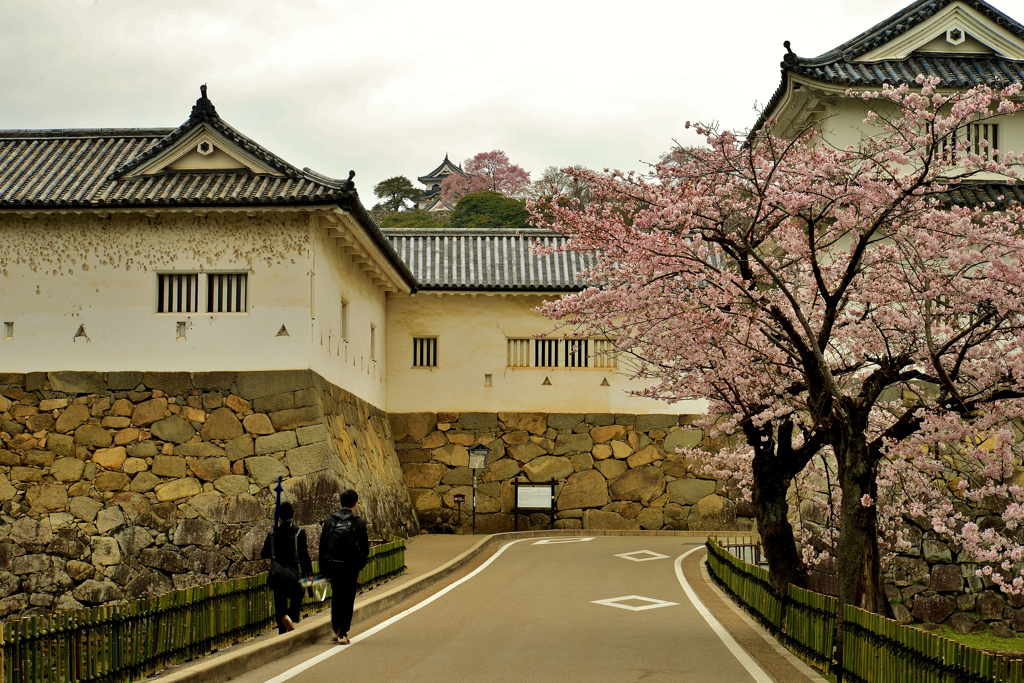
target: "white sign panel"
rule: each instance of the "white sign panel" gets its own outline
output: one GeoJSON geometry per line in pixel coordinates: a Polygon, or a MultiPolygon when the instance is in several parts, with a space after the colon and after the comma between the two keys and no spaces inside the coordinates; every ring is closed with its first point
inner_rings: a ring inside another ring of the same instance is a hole
{"type": "Polygon", "coordinates": [[[517,508],[541,508],[550,509],[552,500],[550,486],[520,486],[517,490],[517,508]]]}

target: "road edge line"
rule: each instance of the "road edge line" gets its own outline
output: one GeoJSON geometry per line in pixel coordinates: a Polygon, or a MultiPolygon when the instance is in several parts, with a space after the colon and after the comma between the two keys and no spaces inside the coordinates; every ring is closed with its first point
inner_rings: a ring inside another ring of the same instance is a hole
{"type": "Polygon", "coordinates": [[[746,612],[727,596],[711,579],[707,571],[706,564],[701,564],[701,574],[709,588],[736,614],[756,633],[783,658],[813,683],[830,683],[821,674],[812,668],[774,638],[746,612]]]}
{"type": "Polygon", "coordinates": [[[703,545],[688,551],[677,558],[674,563],[675,573],[689,600],[733,655],[748,672],[756,683],[774,683],[774,681],[735,640],[710,612],[693,590],[682,571],[682,561],[694,552],[705,550],[703,545]]]}

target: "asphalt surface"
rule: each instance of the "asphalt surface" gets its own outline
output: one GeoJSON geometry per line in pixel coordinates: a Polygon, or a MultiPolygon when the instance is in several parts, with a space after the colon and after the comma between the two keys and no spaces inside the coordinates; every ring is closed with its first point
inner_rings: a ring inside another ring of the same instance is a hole
{"type": "MultiPolygon", "coordinates": [[[[746,683],[750,681],[793,680],[787,662],[769,662],[785,673],[769,675],[726,634],[724,642],[686,594],[683,583],[693,584],[691,590],[708,591],[696,568],[703,551],[697,539],[673,537],[600,536],[589,540],[558,538],[545,542],[532,538],[504,544],[446,585],[353,627],[351,645],[340,646],[325,639],[233,680],[249,683],[320,683],[324,681],[393,682],[534,681],[746,683]],[[683,554],[698,549],[687,558],[687,578],[682,578],[683,554]]],[[[782,660],[758,637],[754,637],[771,657],[782,660]]],[[[721,616],[736,621],[736,615],[730,612],[721,616]]]]}

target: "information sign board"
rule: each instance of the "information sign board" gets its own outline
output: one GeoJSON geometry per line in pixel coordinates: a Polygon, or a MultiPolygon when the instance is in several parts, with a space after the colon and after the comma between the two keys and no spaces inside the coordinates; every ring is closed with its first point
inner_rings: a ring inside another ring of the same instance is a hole
{"type": "Polygon", "coordinates": [[[536,508],[549,509],[552,505],[552,489],[550,485],[536,486],[527,486],[521,485],[517,487],[517,507],[521,509],[530,508],[536,508]]]}

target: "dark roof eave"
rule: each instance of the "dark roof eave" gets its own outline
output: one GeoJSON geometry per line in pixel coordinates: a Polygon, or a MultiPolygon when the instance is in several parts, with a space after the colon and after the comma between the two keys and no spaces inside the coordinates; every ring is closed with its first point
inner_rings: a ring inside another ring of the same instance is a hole
{"type": "Polygon", "coordinates": [[[757,120],[750,130],[748,136],[757,133],[761,128],[765,124],[781,101],[788,89],[789,83],[789,78],[787,69],[784,63],[781,70],[781,80],[780,84],[772,96],[762,110],[757,120]]]}
{"type": "Polygon", "coordinates": [[[374,243],[387,257],[413,293],[422,288],[409,268],[395,250],[390,241],[386,239],[380,228],[356,195],[348,199],[345,204],[339,204],[340,208],[350,211],[364,228],[374,243]]]}
{"type": "Polygon", "coordinates": [[[429,291],[436,292],[440,291],[463,292],[486,292],[507,293],[511,292],[520,293],[573,293],[583,291],[589,287],[589,285],[568,286],[564,285],[554,286],[530,286],[526,287],[514,286],[455,285],[449,284],[420,284],[419,291],[424,292],[429,291]]]}

